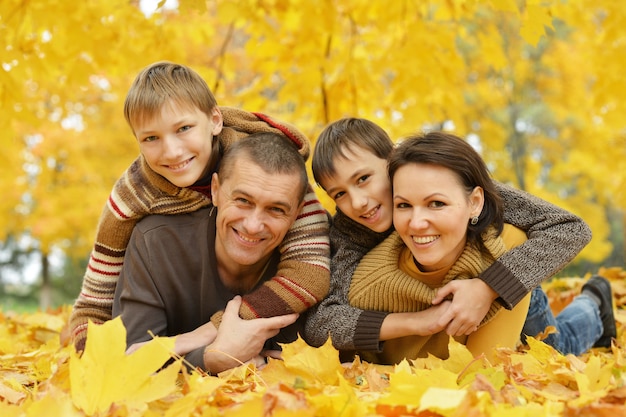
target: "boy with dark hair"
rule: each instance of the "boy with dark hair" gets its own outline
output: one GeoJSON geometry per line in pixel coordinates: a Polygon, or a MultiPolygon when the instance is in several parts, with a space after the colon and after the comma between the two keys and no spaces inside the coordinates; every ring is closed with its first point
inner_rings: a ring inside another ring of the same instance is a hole
{"type": "MultiPolygon", "coordinates": [[[[393,231],[392,219],[393,211],[391,186],[387,172],[387,158],[395,145],[384,130],[369,120],[357,118],[345,118],[332,123],[323,130],[316,143],[312,163],[314,179],[336,203],[337,209],[330,232],[331,248],[331,286],[329,295],[309,312],[304,336],[308,343],[319,347],[330,336],[335,347],[340,350],[380,351],[382,341],[415,334],[415,324],[411,313],[392,313],[354,308],[348,303],[348,294],[351,280],[360,259],[393,231]]],[[[514,188],[495,182],[496,188],[504,202],[504,221],[525,231],[529,240],[505,254],[474,279],[452,282],[439,289],[432,304],[439,304],[452,295],[452,303],[438,321],[438,326],[445,326],[449,335],[467,335],[474,331],[488,312],[492,302],[496,300],[506,308],[511,309],[530,292],[538,288],[541,283],[561,269],[578,254],[591,238],[591,230],[582,219],[554,205],[514,188]],[[534,259],[530,265],[526,259],[534,259]]],[[[615,330],[612,308],[605,303],[600,307],[606,334],[598,342],[607,347],[615,330]]],[[[607,287],[603,285],[596,291],[599,281],[595,279],[589,282],[595,292],[605,294],[607,287]]]]}

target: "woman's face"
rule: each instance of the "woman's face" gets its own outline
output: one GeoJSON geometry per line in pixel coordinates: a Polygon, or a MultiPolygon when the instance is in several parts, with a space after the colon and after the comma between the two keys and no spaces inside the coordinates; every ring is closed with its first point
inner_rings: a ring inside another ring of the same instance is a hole
{"type": "Polygon", "coordinates": [[[484,200],[483,189],[477,186],[469,195],[457,174],[449,169],[438,165],[410,163],[399,168],[395,173],[393,180],[393,221],[395,228],[423,271],[434,271],[452,266],[462,252],[466,242],[466,234],[469,221],[473,216],[478,216],[482,209],[484,200]]]}

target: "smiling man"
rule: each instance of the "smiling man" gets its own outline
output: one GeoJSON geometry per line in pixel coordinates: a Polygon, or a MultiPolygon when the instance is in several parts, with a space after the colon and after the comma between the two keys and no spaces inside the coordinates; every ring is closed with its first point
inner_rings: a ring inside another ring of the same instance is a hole
{"type": "MultiPolygon", "coordinates": [[[[127,344],[131,350],[151,338],[149,332],[162,336],[177,336],[175,351],[193,365],[214,373],[251,361],[261,365],[267,356],[280,356],[276,342],[285,343],[295,340],[301,325],[296,314],[249,320],[242,320],[238,314],[241,296],[256,289],[275,275],[280,255],[278,248],[302,208],[308,182],[304,161],[294,145],[281,136],[269,132],[249,136],[232,145],[221,160],[219,169],[212,179],[213,206],[192,213],[171,216],[151,215],[139,222],[134,230],[127,250],[114,301],[113,316],[120,315],[127,329],[127,344]],[[212,314],[225,309],[219,329],[210,321],[212,314]]],[[[276,288],[277,292],[289,290],[276,288]]]]}

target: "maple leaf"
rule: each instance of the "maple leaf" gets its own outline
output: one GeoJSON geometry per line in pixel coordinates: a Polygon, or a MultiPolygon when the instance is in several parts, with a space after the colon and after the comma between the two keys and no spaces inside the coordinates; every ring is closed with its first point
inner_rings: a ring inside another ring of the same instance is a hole
{"type": "Polygon", "coordinates": [[[310,383],[319,383],[331,385],[336,385],[338,380],[339,374],[343,372],[339,358],[338,352],[332,345],[330,337],[322,347],[316,348],[312,347],[299,337],[296,341],[288,344],[282,345],[282,357],[285,368],[294,374],[299,376],[310,383]]]}
{"type": "Polygon", "coordinates": [[[141,409],[146,407],[147,402],[158,399],[172,392],[176,387],[176,381],[181,362],[176,362],[155,374],[169,358],[175,342],[173,338],[155,338],[130,355],[126,355],[126,331],[119,316],[99,326],[89,322],[87,344],[81,357],[74,351],[70,357],[70,382],[72,399],[76,407],[91,415],[97,412],[105,412],[114,404],[124,403],[129,409],[141,409]]]}

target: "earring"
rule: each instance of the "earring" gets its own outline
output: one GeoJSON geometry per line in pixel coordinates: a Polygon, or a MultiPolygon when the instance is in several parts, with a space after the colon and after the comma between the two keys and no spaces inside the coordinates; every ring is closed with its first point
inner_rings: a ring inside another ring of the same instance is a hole
{"type": "Polygon", "coordinates": [[[470,221],[471,226],[472,225],[476,225],[478,223],[479,219],[479,217],[477,216],[473,216],[470,221]]]}

